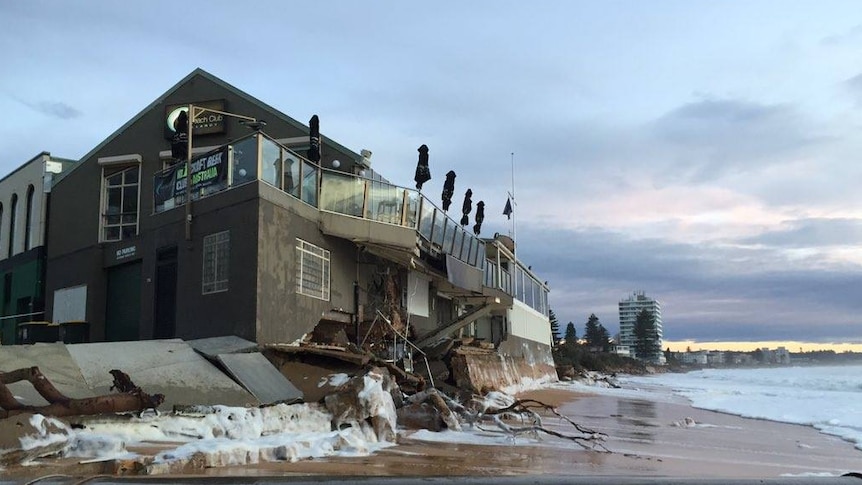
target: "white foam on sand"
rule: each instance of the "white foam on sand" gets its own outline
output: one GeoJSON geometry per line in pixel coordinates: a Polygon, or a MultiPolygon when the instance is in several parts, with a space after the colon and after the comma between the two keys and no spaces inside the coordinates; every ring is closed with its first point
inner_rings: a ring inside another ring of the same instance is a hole
{"type": "MultiPolygon", "coordinates": [[[[21,439],[23,450],[64,442],[60,456],[82,458],[87,461],[135,457],[127,449],[131,446],[160,446],[166,449],[155,456],[153,472],[170,471],[170,465],[195,457],[206,466],[253,464],[263,461],[290,461],[334,455],[349,456],[364,456],[394,444],[378,437],[368,423],[354,423],[333,432],[331,414],[318,404],[278,405],[260,408],[248,408],[224,406],[205,406],[191,409],[181,414],[153,414],[88,421],[82,429],[72,429],[60,421],[38,415],[30,419],[37,433],[21,439]],[[56,426],[55,432],[49,425],[56,426]]],[[[394,430],[396,414],[391,396],[381,386],[382,379],[365,376],[363,388],[358,397],[371,409],[371,414],[391,422],[394,430]]]]}
{"type": "Polygon", "coordinates": [[[318,388],[322,387],[327,385],[333,387],[337,387],[349,381],[351,377],[346,374],[342,373],[337,373],[322,377],[318,383],[318,388]]]}

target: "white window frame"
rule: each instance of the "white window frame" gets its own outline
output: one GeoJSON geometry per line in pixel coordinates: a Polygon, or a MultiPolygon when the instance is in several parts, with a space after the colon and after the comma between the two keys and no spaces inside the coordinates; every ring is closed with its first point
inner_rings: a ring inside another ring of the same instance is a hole
{"type": "Polygon", "coordinates": [[[329,302],[331,295],[331,252],[301,239],[297,238],[296,255],[297,253],[296,293],[329,302]],[[315,283],[315,279],[320,280],[315,283]]]}
{"type": "Polygon", "coordinates": [[[99,218],[99,242],[114,242],[123,240],[123,227],[134,226],[134,238],[139,233],[140,217],[141,181],[142,176],[140,163],[124,163],[122,166],[116,167],[106,164],[102,164],[101,191],[101,198],[99,218]],[[135,220],[134,224],[122,222],[124,214],[122,212],[124,189],[133,186],[137,187],[137,194],[135,220]],[[108,192],[109,188],[114,189],[118,188],[121,192],[120,215],[120,223],[108,223],[108,216],[107,212],[108,204],[108,192]],[[133,184],[126,184],[124,175],[123,180],[120,185],[108,186],[108,178],[125,172],[131,169],[138,169],[138,175],[137,182],[133,184]],[[109,227],[119,227],[119,236],[116,238],[108,238],[106,232],[109,227]]]}
{"type": "Polygon", "coordinates": [[[202,259],[202,269],[201,273],[202,287],[202,295],[217,293],[227,292],[229,288],[230,242],[230,230],[212,234],[205,236],[203,240],[202,259]]]}

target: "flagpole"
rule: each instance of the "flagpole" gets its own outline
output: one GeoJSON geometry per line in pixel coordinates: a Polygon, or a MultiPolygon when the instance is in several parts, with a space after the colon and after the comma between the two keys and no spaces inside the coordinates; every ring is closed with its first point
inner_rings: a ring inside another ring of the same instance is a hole
{"type": "Polygon", "coordinates": [[[517,246],[516,237],[516,219],[517,215],[515,209],[516,204],[515,199],[515,183],[514,156],[514,152],[511,152],[511,187],[512,211],[512,229],[513,251],[514,256],[516,251],[517,246]]]}

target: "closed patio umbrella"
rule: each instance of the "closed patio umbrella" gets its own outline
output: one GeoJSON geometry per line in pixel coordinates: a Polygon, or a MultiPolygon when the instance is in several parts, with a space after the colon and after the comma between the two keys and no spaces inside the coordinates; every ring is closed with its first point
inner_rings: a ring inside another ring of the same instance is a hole
{"type": "Polygon", "coordinates": [[[472,201],[471,199],[472,195],[472,189],[467,189],[462,207],[462,217],[459,223],[463,226],[469,225],[469,215],[472,209],[472,201]]]}
{"type": "Polygon", "coordinates": [[[424,144],[419,147],[419,158],[414,178],[417,189],[421,191],[423,184],[431,179],[430,169],[428,164],[429,160],[428,152],[429,148],[424,144]]]}
{"type": "Polygon", "coordinates": [[[454,171],[450,170],[446,175],[446,179],[444,183],[442,195],[443,210],[447,211],[451,204],[451,200],[454,192],[454,185],[456,174],[454,171]]]}
{"type": "Polygon", "coordinates": [[[485,205],[483,201],[478,201],[477,205],[475,217],[474,234],[478,236],[481,230],[481,226],[484,219],[484,207],[485,205]]]}
{"type": "Polygon", "coordinates": [[[319,119],[317,115],[313,115],[309,122],[309,142],[310,146],[307,152],[307,159],[313,162],[317,163],[321,160],[320,147],[320,132],[319,119]]]}

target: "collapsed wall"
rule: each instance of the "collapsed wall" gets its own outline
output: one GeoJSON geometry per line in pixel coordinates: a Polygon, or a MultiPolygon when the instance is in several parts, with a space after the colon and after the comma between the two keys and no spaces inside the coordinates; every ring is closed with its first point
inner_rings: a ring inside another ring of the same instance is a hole
{"type": "Polygon", "coordinates": [[[453,350],[450,355],[451,360],[450,365],[453,380],[458,388],[471,390],[477,394],[489,390],[500,390],[511,394],[538,387],[543,384],[558,381],[550,346],[511,335],[494,350],[477,347],[463,346],[453,350]]]}

